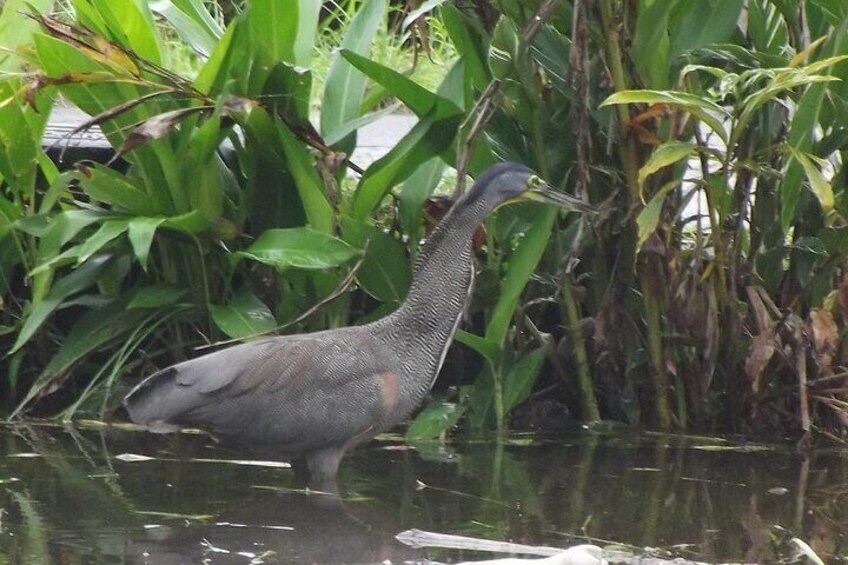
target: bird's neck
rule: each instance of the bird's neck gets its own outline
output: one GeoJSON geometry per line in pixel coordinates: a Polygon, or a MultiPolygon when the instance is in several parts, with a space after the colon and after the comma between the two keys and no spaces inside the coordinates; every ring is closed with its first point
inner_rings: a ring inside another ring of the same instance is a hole
{"type": "Polygon", "coordinates": [[[471,244],[472,235],[485,215],[484,211],[471,208],[464,208],[458,212],[454,210],[445,217],[425,242],[414,266],[411,286],[407,298],[392,315],[386,319],[386,328],[395,347],[400,346],[399,357],[406,366],[402,367],[404,373],[414,382],[407,385],[415,387],[416,396],[422,395],[430,389],[443,362],[447,349],[452,341],[470,294],[473,280],[473,266],[471,244]]]}

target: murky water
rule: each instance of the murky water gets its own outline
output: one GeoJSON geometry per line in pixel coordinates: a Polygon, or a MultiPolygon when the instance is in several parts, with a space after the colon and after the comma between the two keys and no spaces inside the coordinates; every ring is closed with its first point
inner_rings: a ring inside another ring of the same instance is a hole
{"type": "Polygon", "coordinates": [[[405,547],[393,537],[408,528],[541,545],[568,546],[589,539],[600,545],[614,542],[669,550],[693,560],[762,562],[775,561],[772,539],[778,526],[805,540],[823,557],[837,563],[848,555],[848,453],[822,450],[806,460],[786,449],[742,446],[702,439],[650,435],[577,433],[550,442],[516,438],[499,447],[492,442],[462,443],[447,451],[437,448],[414,450],[399,442],[379,441],[359,449],[343,461],[339,482],[343,500],[303,492],[291,469],[233,463],[256,455],[222,448],[203,436],[165,437],[131,431],[29,426],[0,428],[0,564],[85,563],[397,563],[427,559],[449,562],[488,557],[479,553],[405,547]],[[126,454],[153,457],[146,461],[126,454]]]}

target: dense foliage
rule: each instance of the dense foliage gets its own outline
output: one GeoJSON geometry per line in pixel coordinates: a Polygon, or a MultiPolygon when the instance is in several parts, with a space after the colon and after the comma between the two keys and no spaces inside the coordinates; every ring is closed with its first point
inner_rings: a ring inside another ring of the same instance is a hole
{"type": "Polygon", "coordinates": [[[543,424],[569,411],[584,422],[608,419],[669,429],[805,432],[815,429],[841,439],[848,431],[848,396],[843,329],[848,316],[846,172],[842,164],[848,121],[844,82],[848,6],[840,0],[711,0],[426,2],[399,27],[410,30],[415,18],[435,15],[460,55],[434,92],[368,57],[375,34],[385,33],[386,0],[366,0],[344,18],[343,43],[322,83],[320,117],[310,115],[313,49],[323,21],[319,3],[307,0],[253,0],[225,26],[198,0],[144,1],[71,1],[72,24],[47,16],[52,2],[8,1],[0,17],[0,43],[12,50],[0,59],[5,78],[0,85],[0,332],[3,401],[9,413],[100,413],[117,403],[125,380],[194,354],[191,348],[225,338],[242,339],[278,328],[292,333],[367,321],[391,311],[405,295],[428,199],[451,167],[461,184],[497,160],[515,160],[531,165],[554,185],[595,203],[600,213],[587,221],[536,206],[505,208],[489,221],[476,296],[461,342],[485,359],[477,375],[423,412],[410,430],[412,436],[434,436],[463,417],[473,427],[543,424]],[[43,153],[39,143],[49,109],[59,95],[93,116],[127,165],[123,169],[87,162],[61,172],[43,153]],[[347,183],[357,131],[389,95],[403,103],[419,122],[391,151],[347,183]],[[192,79],[176,75],[164,32],[190,45],[201,66],[192,79]]]}

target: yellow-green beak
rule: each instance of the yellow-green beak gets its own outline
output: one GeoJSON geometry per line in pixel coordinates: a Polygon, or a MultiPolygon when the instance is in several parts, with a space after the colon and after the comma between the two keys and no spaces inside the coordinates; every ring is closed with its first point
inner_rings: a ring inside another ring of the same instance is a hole
{"type": "Polygon", "coordinates": [[[572,211],[591,214],[596,213],[596,209],[587,203],[570,195],[553,190],[548,184],[540,184],[530,188],[523,196],[529,200],[553,204],[572,211]]]}

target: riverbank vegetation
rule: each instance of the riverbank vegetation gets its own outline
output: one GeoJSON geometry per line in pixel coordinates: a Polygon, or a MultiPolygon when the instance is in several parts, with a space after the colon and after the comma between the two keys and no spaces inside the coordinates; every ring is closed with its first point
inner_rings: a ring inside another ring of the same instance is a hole
{"type": "Polygon", "coordinates": [[[438,399],[421,413],[408,432],[415,437],[435,437],[459,421],[468,429],[549,426],[573,418],[587,423],[608,420],[663,429],[848,437],[848,380],[845,335],[848,307],[845,143],[848,138],[846,5],[838,0],[731,0],[624,2],[617,0],[424,2],[392,24],[421,59],[428,28],[452,46],[439,81],[422,84],[374,59],[372,45],[389,27],[386,0],[349,2],[336,29],[341,45],[329,65],[315,64],[325,15],[316,1],[252,0],[226,21],[214,18],[200,0],[148,2],[70,1],[66,19],[51,17],[52,2],[8,0],[0,18],[0,140],[0,386],[6,416],[106,416],[129,385],[142,375],[195,354],[195,348],[272,331],[302,332],[368,321],[392,311],[407,292],[410,265],[436,203],[428,200],[443,176],[454,169],[460,185],[495,161],[514,160],[531,166],[557,187],[595,204],[598,215],[585,219],[531,206],[502,209],[485,227],[475,299],[458,340],[465,347],[461,371],[443,375],[438,399]],[[39,144],[50,109],[61,98],[92,115],[120,156],[120,164],[52,163],[39,144]],[[378,115],[388,97],[401,103],[419,122],[387,155],[363,169],[349,159],[360,127],[378,115]],[[198,69],[189,79],[172,68],[167,43],[176,37],[195,54],[198,69]]]}

